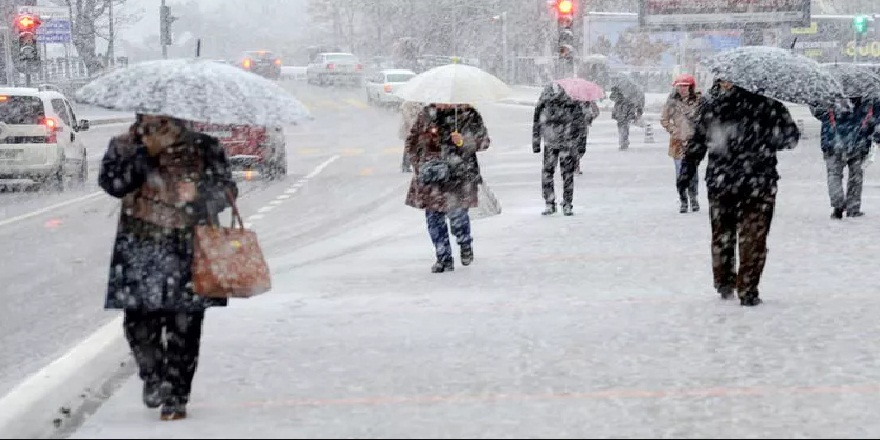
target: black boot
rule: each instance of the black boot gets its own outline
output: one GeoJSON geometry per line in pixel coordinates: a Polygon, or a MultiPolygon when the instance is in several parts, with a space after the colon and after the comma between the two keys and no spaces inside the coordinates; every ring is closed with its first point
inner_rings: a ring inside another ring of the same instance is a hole
{"type": "Polygon", "coordinates": [[[564,205],[563,208],[563,214],[566,216],[572,216],[573,214],[573,209],[572,205],[564,205]]]}
{"type": "Polygon", "coordinates": [[[744,294],[740,298],[741,306],[745,306],[750,307],[756,306],[762,303],[762,301],[759,296],[758,292],[752,292],[744,294]]]}
{"type": "Polygon", "coordinates": [[[833,219],[842,219],[844,214],[844,210],[840,208],[834,208],[832,212],[831,217],[833,219]]]}
{"type": "Polygon", "coordinates": [[[183,419],[187,417],[186,404],[177,398],[168,398],[162,405],[160,412],[160,419],[164,421],[171,421],[183,419]]]}
{"type": "Polygon", "coordinates": [[[474,258],[473,249],[471,243],[466,245],[462,245],[460,249],[461,264],[464,266],[468,266],[472,263],[474,258]]]}
{"type": "Polygon", "coordinates": [[[164,399],[164,394],[162,388],[162,382],[155,379],[146,379],[144,383],[142,394],[142,399],[145,406],[152,409],[157,408],[161,405],[164,399]]]}
{"type": "Polygon", "coordinates": [[[686,198],[682,198],[684,199],[680,199],[680,210],[679,212],[683,214],[688,213],[689,205],[688,207],[688,202],[686,198]]]}
{"type": "Polygon", "coordinates": [[[700,206],[698,200],[694,197],[690,199],[691,209],[694,212],[699,212],[700,210],[700,206]]]}
{"type": "Polygon", "coordinates": [[[847,212],[847,217],[854,218],[856,218],[861,217],[865,215],[865,213],[861,211],[849,211],[851,212],[847,212]]]}
{"type": "Polygon", "coordinates": [[[449,272],[454,271],[454,262],[452,258],[448,258],[450,259],[442,260],[438,259],[434,264],[431,269],[432,273],[438,273],[449,272]]]}
{"type": "Polygon", "coordinates": [[[729,286],[722,286],[717,289],[717,291],[721,297],[721,298],[725,300],[732,299],[734,296],[734,288],[729,286]]]}
{"type": "Polygon", "coordinates": [[[556,204],[554,203],[548,203],[545,209],[542,213],[543,216],[552,215],[556,213],[557,211],[556,204]]]}

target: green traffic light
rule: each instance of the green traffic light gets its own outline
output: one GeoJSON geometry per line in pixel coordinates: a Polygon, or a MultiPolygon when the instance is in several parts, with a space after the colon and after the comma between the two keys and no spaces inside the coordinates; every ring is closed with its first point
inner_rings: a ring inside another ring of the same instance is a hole
{"type": "Polygon", "coordinates": [[[860,16],[855,16],[853,20],[853,24],[854,28],[857,33],[866,33],[868,29],[868,24],[869,20],[868,16],[862,15],[858,15],[860,16]]]}

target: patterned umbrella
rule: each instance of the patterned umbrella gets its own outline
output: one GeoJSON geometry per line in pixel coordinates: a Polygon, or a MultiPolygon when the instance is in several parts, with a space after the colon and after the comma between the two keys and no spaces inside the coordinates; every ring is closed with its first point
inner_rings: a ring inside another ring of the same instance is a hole
{"type": "Polygon", "coordinates": [[[266,126],[281,125],[297,122],[311,117],[309,112],[301,102],[272,81],[233,66],[200,59],[174,59],[143,62],[111,72],[96,79],[78,90],[75,97],[78,102],[116,110],[153,115],[164,115],[186,120],[219,124],[240,124],[266,126]]]}

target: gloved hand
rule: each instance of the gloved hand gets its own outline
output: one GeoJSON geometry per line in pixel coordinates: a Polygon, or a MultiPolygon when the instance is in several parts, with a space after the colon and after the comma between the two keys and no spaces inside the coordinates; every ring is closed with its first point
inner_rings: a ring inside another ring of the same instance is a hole
{"type": "Polygon", "coordinates": [[[533,153],[537,153],[536,154],[541,152],[541,148],[539,143],[537,144],[533,143],[533,153]]]}

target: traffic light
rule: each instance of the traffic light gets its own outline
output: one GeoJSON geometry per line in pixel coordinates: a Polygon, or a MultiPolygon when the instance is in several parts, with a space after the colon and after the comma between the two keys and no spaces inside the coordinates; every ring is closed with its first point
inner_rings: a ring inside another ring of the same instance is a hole
{"type": "Polygon", "coordinates": [[[170,7],[166,6],[160,6],[160,35],[162,45],[172,45],[171,24],[179,18],[170,15],[170,7]]]}
{"type": "Polygon", "coordinates": [[[865,15],[856,15],[853,20],[853,25],[854,29],[857,34],[863,34],[867,33],[869,24],[869,17],[865,15]]]}
{"type": "Polygon", "coordinates": [[[558,36],[558,48],[560,58],[567,60],[573,60],[574,56],[575,38],[573,30],[575,7],[573,0],[557,0],[556,5],[557,19],[559,35],[558,36]]]}
{"type": "Polygon", "coordinates": [[[38,62],[40,58],[40,52],[37,46],[37,37],[36,39],[37,30],[42,23],[38,16],[29,14],[20,14],[15,17],[13,25],[17,34],[16,40],[18,48],[18,61],[23,63],[34,62],[38,62]]]}

